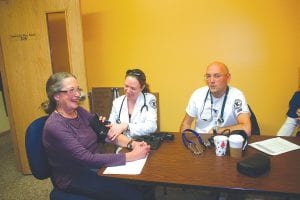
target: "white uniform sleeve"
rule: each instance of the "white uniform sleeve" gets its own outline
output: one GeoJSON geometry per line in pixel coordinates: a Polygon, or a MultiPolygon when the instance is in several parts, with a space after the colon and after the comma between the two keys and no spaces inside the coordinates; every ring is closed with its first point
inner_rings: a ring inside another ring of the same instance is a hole
{"type": "Polygon", "coordinates": [[[146,94],[146,104],[148,108],[148,112],[145,107],[141,113],[140,110],[142,108],[138,108],[139,116],[136,117],[138,118],[134,118],[130,124],[129,122],[129,131],[126,133],[132,137],[133,136],[149,135],[157,130],[157,103],[156,98],[153,94],[147,93],[146,94]]]}
{"type": "Polygon", "coordinates": [[[198,116],[199,114],[199,109],[202,108],[204,103],[206,94],[208,90],[208,87],[203,87],[198,89],[193,92],[190,98],[187,106],[185,111],[190,117],[194,117],[194,118],[198,116]]]}
{"type": "Polygon", "coordinates": [[[250,116],[250,113],[248,105],[245,97],[243,93],[239,90],[235,88],[233,88],[231,89],[235,91],[234,92],[232,98],[234,102],[233,103],[234,113],[236,117],[240,114],[243,113],[248,113],[250,116]]]}
{"type": "Polygon", "coordinates": [[[194,95],[192,95],[189,100],[188,104],[186,108],[186,113],[191,117],[196,117],[197,115],[197,108],[195,99],[194,95]]]}
{"type": "Polygon", "coordinates": [[[289,117],[287,117],[286,120],[279,130],[277,134],[277,136],[291,136],[293,132],[297,126],[298,125],[297,123],[297,119],[289,117]]]}

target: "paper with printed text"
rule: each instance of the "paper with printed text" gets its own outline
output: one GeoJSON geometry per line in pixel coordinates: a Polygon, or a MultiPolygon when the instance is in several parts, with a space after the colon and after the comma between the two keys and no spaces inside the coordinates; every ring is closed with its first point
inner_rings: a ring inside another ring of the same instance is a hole
{"type": "Polygon", "coordinates": [[[251,146],[267,154],[272,155],[277,155],[291,151],[295,150],[300,149],[300,146],[291,142],[287,141],[287,140],[280,137],[276,137],[276,138],[267,139],[262,141],[256,142],[249,144],[249,146],[251,146]]]}

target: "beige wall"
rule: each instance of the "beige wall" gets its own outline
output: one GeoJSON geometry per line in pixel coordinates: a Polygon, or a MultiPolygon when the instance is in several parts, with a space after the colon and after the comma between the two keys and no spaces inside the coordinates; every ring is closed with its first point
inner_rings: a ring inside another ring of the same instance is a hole
{"type": "Polygon", "coordinates": [[[106,0],[91,0],[89,1],[81,1],[87,73],[88,87],[99,86],[122,86],[125,69],[133,67],[139,67],[145,71],[152,90],[160,93],[161,115],[161,129],[168,131],[177,131],[185,112],[185,108],[192,91],[199,87],[205,85],[202,78],[207,64],[215,60],[223,61],[229,66],[232,76],[231,85],[238,87],[244,92],[249,103],[257,115],[263,135],[275,134],[284,120],[289,100],[294,91],[298,89],[298,71],[300,67],[300,1],[294,0],[241,1],[233,0],[202,0],[142,1],[130,0],[126,1],[118,0],[114,1],[106,0]]]}

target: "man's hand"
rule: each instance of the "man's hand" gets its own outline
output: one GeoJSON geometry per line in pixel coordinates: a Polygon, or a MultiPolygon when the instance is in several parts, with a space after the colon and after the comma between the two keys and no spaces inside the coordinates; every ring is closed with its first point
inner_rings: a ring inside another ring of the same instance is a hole
{"type": "Polygon", "coordinates": [[[298,117],[295,119],[300,120],[300,108],[298,108],[296,112],[296,113],[298,117]]]}

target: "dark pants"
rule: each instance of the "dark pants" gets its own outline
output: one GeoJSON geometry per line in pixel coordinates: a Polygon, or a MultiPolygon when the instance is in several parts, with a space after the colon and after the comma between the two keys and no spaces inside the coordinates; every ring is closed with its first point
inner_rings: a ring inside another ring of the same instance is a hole
{"type": "Polygon", "coordinates": [[[78,174],[78,176],[73,179],[67,190],[67,192],[76,194],[80,194],[94,199],[117,200],[155,200],[155,191],[153,186],[145,186],[138,184],[131,184],[120,181],[116,179],[112,179],[104,177],[98,176],[96,172],[87,170],[85,170],[78,174]]]}

